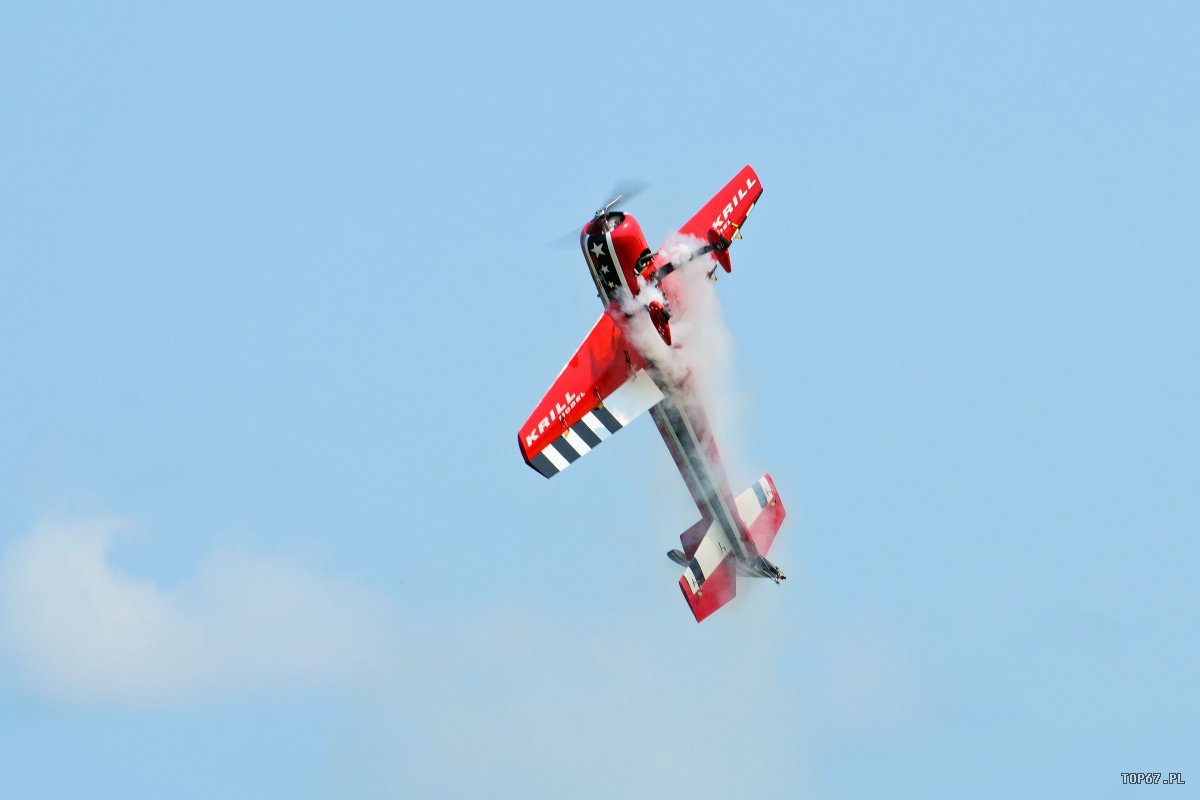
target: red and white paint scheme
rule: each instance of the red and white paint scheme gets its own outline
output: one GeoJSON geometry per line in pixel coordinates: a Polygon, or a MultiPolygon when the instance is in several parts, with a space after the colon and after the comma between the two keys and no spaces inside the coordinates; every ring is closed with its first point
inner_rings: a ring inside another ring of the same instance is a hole
{"type": "Polygon", "coordinates": [[[635,218],[613,208],[615,200],[597,212],[581,231],[581,248],[605,310],[519,432],[519,446],[525,462],[547,479],[566,469],[644,412],[650,412],[700,512],[701,519],[680,536],[681,547],[667,554],[685,569],[678,583],[697,621],[701,621],[735,596],[738,577],[765,577],[780,583],[784,574],[765,557],[786,514],[772,478],[766,474],[735,498],[730,488],[706,413],[687,372],[671,368],[670,310],[673,284],[662,280],[676,269],[711,265],[710,278],[719,267],[731,271],[728,249],[763,191],[754,170],[748,165],[679,230],[681,239],[695,244],[651,251],[635,218]]]}

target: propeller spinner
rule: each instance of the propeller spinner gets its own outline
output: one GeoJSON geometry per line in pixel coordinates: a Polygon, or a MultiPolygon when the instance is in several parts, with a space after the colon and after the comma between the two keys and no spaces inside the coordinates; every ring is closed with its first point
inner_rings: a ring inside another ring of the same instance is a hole
{"type": "Polygon", "coordinates": [[[619,204],[625,204],[650,186],[646,181],[625,180],[619,182],[613,186],[610,199],[599,209],[595,213],[593,220],[604,218],[606,222],[606,228],[611,231],[614,226],[610,222],[610,214],[619,213],[619,204]]]}

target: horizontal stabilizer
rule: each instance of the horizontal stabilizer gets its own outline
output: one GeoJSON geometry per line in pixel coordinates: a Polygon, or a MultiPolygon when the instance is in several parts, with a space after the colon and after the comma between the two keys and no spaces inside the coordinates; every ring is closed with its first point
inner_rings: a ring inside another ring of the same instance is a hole
{"type": "Polygon", "coordinates": [[[701,622],[710,615],[735,597],[736,591],[737,559],[733,553],[728,553],[708,575],[702,584],[696,585],[688,580],[688,573],[681,577],[679,584],[687,602],[694,615],[697,622],[701,622]]]}
{"type": "Polygon", "coordinates": [[[715,522],[708,523],[703,520],[690,528],[680,536],[684,551],[675,551],[679,556],[672,555],[672,560],[684,563],[685,571],[678,581],[682,592],[697,621],[701,621],[734,597],[736,592],[737,557],[720,525],[715,522]]]}
{"type": "Polygon", "coordinates": [[[751,539],[761,556],[767,554],[786,515],[786,511],[771,476],[767,473],[736,498],[737,510],[748,530],[751,539]]]}

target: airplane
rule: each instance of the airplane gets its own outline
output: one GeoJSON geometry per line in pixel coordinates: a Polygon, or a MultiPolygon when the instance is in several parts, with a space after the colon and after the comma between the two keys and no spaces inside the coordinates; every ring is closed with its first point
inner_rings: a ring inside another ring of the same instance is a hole
{"type": "Polygon", "coordinates": [[[702,517],[680,535],[681,548],[669,551],[668,558],[685,568],[678,584],[698,623],[735,597],[738,576],[768,578],[777,584],[786,577],[766,556],[787,513],[771,476],[766,474],[737,496],[733,495],[694,376],[680,352],[681,343],[672,343],[671,307],[685,305],[683,273],[701,269],[714,281],[719,268],[731,273],[728,250],[763,191],[756,172],[747,165],[658,251],[651,251],[635,217],[616,208],[620,194],[601,207],[580,231],[580,247],[605,310],[518,433],[519,448],[526,463],[546,479],[558,475],[647,410],[655,423],[702,517]]]}

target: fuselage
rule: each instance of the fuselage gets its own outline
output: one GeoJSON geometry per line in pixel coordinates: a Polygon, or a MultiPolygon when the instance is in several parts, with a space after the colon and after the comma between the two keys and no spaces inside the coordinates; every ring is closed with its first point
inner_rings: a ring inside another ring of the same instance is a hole
{"type": "Polygon", "coordinates": [[[707,417],[688,386],[663,389],[664,400],[650,409],[650,413],[703,518],[718,523],[724,531],[739,560],[743,562],[751,561],[758,555],[743,521],[738,513],[726,474],[715,443],[707,417]]]}
{"type": "MultiPolygon", "coordinates": [[[[640,352],[641,356],[665,398],[649,410],[703,518],[720,524],[741,563],[751,562],[758,557],[758,553],[738,512],[707,416],[688,374],[678,378],[678,372],[655,362],[654,353],[640,352]]],[[[660,261],[648,247],[640,226],[632,216],[619,212],[612,212],[591,221],[581,232],[581,246],[600,299],[606,309],[620,303],[622,291],[635,298],[660,261]]],[[[671,343],[670,332],[659,305],[646,309],[638,308],[634,313],[647,313],[667,345],[671,343]]]]}
{"type": "Polygon", "coordinates": [[[640,293],[639,273],[649,262],[652,255],[640,226],[633,216],[619,212],[609,212],[591,221],[581,232],[581,246],[592,277],[603,305],[607,307],[617,299],[617,293],[623,288],[632,297],[640,293]]]}

